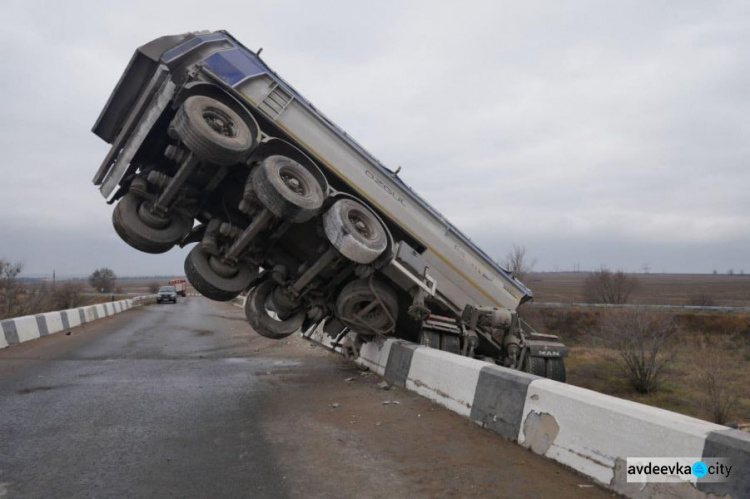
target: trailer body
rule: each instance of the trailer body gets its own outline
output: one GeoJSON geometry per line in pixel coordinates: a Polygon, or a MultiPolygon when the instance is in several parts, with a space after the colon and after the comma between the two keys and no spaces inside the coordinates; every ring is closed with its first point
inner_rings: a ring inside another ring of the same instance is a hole
{"type": "MultiPolygon", "coordinates": [[[[367,206],[388,230],[387,250],[372,265],[380,276],[411,296],[436,304],[439,311],[455,318],[458,335],[464,334],[463,325],[474,310],[486,314],[493,310],[515,311],[519,305],[531,299],[533,294],[526,286],[498,264],[413,190],[392,170],[386,167],[270,68],[257,52],[251,51],[225,31],[193,33],[160,38],[138,48],[92,130],[113,146],[93,179],[104,197],[113,203],[134,188],[133,180],[140,176],[145,179],[156,148],[163,147],[167,139],[157,138],[158,132],[192,95],[207,95],[223,102],[245,118],[257,139],[257,150],[283,151],[300,162],[308,161],[326,177],[320,181],[331,199],[351,198],[367,206]]],[[[549,341],[549,356],[565,356],[565,348],[555,341],[549,341]]],[[[255,230],[252,215],[245,226],[237,228],[234,234],[255,230]]],[[[488,341],[502,350],[502,340],[483,334],[488,341]]],[[[267,158],[271,153],[252,155],[247,164],[260,157],[267,158]]],[[[220,181],[209,180],[206,185],[215,190],[220,181]]],[[[165,191],[174,174],[161,181],[165,191]]],[[[490,327],[480,321],[475,326],[486,331],[490,327]]],[[[201,210],[195,209],[195,217],[201,222],[201,210]]],[[[155,183],[158,175],[152,174],[147,180],[155,183]]],[[[437,312],[426,310],[423,319],[437,312]]],[[[528,334],[535,333],[526,324],[528,334]]]]}

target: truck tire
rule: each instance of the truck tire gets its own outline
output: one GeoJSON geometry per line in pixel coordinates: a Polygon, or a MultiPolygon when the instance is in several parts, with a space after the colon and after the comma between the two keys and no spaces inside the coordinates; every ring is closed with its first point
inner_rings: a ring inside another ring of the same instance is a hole
{"type": "Polygon", "coordinates": [[[539,357],[528,357],[524,363],[524,371],[533,375],[544,377],[546,376],[546,365],[545,358],[539,357]]]}
{"type": "Polygon", "coordinates": [[[199,293],[212,300],[219,301],[230,301],[246,289],[257,276],[258,271],[242,264],[238,265],[236,275],[227,277],[217,274],[211,265],[209,256],[200,249],[200,245],[195,245],[186,258],[184,266],[187,279],[199,293]]]}
{"type": "MultiPolygon", "coordinates": [[[[336,303],[336,314],[343,322],[351,324],[352,329],[358,330],[352,322],[358,313],[366,308],[376,299],[371,289],[369,279],[353,280],[344,286],[338,296],[336,303]]],[[[376,330],[384,328],[391,324],[391,319],[396,320],[398,313],[398,299],[396,294],[389,285],[377,280],[373,280],[373,287],[385,306],[388,313],[381,307],[377,307],[367,313],[365,317],[361,318],[367,325],[376,330]]],[[[357,330],[366,335],[368,331],[357,330]]]]}
{"type": "Polygon", "coordinates": [[[245,314],[250,325],[259,335],[272,339],[284,339],[300,329],[305,319],[305,314],[304,310],[299,311],[284,320],[278,320],[269,315],[269,311],[266,304],[277,285],[274,281],[269,279],[264,281],[250,291],[245,303],[245,314]]]}
{"type": "Polygon", "coordinates": [[[287,157],[279,155],[274,155],[266,158],[255,167],[251,174],[251,178],[253,189],[260,202],[276,217],[296,223],[301,223],[309,220],[318,214],[326,198],[326,194],[314,175],[299,163],[287,157]]]}
{"type": "Polygon", "coordinates": [[[545,376],[552,380],[561,382],[566,383],[566,371],[563,359],[561,358],[546,358],[546,372],[545,376]]]}
{"type": "Polygon", "coordinates": [[[343,199],[334,203],[323,216],[323,222],[326,236],[333,246],[344,256],[355,263],[364,264],[371,263],[386,250],[388,239],[386,230],[374,214],[362,204],[350,199],[343,199]]]}
{"type": "Polygon", "coordinates": [[[200,160],[222,166],[227,166],[244,162],[255,145],[255,140],[248,126],[238,114],[226,105],[209,97],[197,95],[190,97],[183,102],[170,126],[176,135],[190,151],[194,153],[200,160]]]}
{"type": "Polygon", "coordinates": [[[157,254],[167,252],[185,236],[192,228],[192,220],[173,212],[168,214],[165,225],[157,228],[145,223],[139,212],[145,201],[129,193],[120,200],[113,211],[112,221],[116,232],[123,240],[132,247],[146,253],[157,254]]]}

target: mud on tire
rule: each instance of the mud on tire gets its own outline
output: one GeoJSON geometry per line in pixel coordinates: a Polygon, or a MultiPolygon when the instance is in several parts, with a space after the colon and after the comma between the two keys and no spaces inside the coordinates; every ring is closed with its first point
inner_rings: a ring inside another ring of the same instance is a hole
{"type": "Polygon", "coordinates": [[[326,194],[318,181],[312,173],[299,163],[287,157],[279,155],[274,155],[266,158],[253,169],[251,176],[253,189],[260,202],[272,213],[279,218],[297,223],[301,223],[309,220],[318,214],[326,198],[326,194]]]}
{"type": "Polygon", "coordinates": [[[350,199],[341,199],[332,205],[323,216],[324,227],[326,236],[333,246],[343,255],[350,260],[362,264],[367,264],[371,263],[386,250],[388,242],[388,236],[385,228],[374,214],[362,204],[350,199]]]}

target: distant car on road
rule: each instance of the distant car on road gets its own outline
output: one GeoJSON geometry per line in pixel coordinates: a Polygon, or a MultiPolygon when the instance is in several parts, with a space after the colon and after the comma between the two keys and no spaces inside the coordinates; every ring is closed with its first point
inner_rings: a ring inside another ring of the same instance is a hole
{"type": "Polygon", "coordinates": [[[157,296],[156,300],[158,304],[163,302],[170,301],[176,304],[177,302],[177,292],[173,286],[164,286],[159,289],[157,296]]]}

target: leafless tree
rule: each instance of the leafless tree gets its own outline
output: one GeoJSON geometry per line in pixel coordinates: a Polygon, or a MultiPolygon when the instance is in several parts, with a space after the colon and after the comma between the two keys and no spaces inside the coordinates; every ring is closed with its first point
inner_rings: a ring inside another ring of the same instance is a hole
{"type": "Polygon", "coordinates": [[[584,296],[586,301],[590,303],[622,304],[627,303],[631,295],[638,285],[638,280],[633,276],[626,274],[620,270],[614,272],[609,270],[606,266],[602,266],[601,268],[593,272],[589,273],[584,282],[584,296]]]}
{"type": "Polygon", "coordinates": [[[661,312],[653,311],[640,307],[630,307],[620,310],[614,310],[602,316],[596,338],[608,348],[615,350],[620,356],[622,371],[636,391],[640,393],[649,393],[658,388],[664,368],[674,357],[674,346],[671,340],[675,330],[671,315],[661,312]]]}
{"type": "Polygon", "coordinates": [[[694,365],[699,376],[699,388],[702,393],[701,403],[704,410],[714,423],[726,424],[739,403],[739,397],[735,392],[731,382],[734,375],[732,366],[727,364],[726,355],[722,355],[725,345],[732,342],[730,338],[713,337],[709,339],[702,335],[697,338],[699,347],[694,360],[694,365]]]}
{"type": "Polygon", "coordinates": [[[89,277],[89,284],[99,292],[108,293],[112,292],[115,286],[116,280],[116,275],[110,268],[101,268],[94,271],[89,277]]]}
{"type": "Polygon", "coordinates": [[[522,281],[532,270],[536,263],[536,259],[531,259],[527,254],[527,250],[526,246],[513,244],[512,249],[507,253],[505,261],[505,267],[518,279],[522,281]]]}
{"type": "Polygon", "coordinates": [[[160,286],[159,282],[153,281],[148,284],[148,288],[150,293],[153,294],[157,293],[160,287],[160,286]]]}
{"type": "Polygon", "coordinates": [[[22,290],[21,286],[17,278],[23,268],[23,264],[19,262],[13,263],[3,258],[0,258],[0,318],[4,318],[13,317],[17,314],[20,303],[19,297],[22,290]]]}

